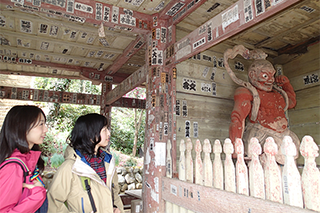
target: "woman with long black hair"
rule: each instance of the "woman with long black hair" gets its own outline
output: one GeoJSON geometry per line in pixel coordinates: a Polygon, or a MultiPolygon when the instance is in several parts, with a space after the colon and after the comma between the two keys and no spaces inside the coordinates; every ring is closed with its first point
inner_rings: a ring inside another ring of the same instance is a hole
{"type": "Polygon", "coordinates": [[[48,191],[49,212],[84,212],[119,213],[124,211],[122,202],[118,194],[119,193],[118,178],[115,169],[115,163],[114,159],[107,149],[110,139],[110,133],[108,126],[107,118],[102,115],[91,113],[78,118],[70,135],[68,138],[70,143],[65,152],[65,162],[60,166],[53,179],[48,191]]]}
{"type": "Polygon", "coordinates": [[[20,212],[29,213],[39,211],[39,208],[42,207],[42,212],[47,212],[47,206],[44,202],[46,198],[46,191],[40,175],[44,168],[44,162],[40,156],[41,154],[39,144],[42,144],[48,130],[46,123],[46,118],[44,112],[36,106],[23,105],[25,106],[15,106],[10,109],[5,118],[3,124],[0,134],[0,212],[20,212]]]}

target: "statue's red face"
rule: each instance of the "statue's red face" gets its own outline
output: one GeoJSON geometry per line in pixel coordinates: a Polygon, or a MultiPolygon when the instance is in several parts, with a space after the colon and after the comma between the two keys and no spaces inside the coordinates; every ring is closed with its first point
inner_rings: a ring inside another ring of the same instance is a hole
{"type": "Polygon", "coordinates": [[[268,91],[272,91],[272,87],[275,80],[274,76],[275,72],[276,72],[271,63],[266,63],[265,61],[261,61],[259,64],[259,62],[255,64],[256,65],[250,67],[249,74],[249,78],[252,85],[261,90],[268,91]]]}

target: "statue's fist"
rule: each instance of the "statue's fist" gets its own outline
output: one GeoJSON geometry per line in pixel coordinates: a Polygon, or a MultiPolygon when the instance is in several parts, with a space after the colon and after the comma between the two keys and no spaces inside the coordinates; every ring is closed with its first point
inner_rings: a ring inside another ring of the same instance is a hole
{"type": "Polygon", "coordinates": [[[284,75],[280,75],[275,77],[275,81],[278,86],[281,86],[285,84],[289,83],[289,79],[285,76],[284,75]]]}

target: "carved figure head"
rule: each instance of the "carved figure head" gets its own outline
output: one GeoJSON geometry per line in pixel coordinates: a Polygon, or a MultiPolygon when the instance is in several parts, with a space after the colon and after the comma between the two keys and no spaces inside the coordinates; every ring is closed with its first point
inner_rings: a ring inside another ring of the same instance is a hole
{"type": "Polygon", "coordinates": [[[258,89],[266,91],[272,91],[273,84],[275,80],[274,75],[276,71],[275,70],[273,66],[269,61],[262,59],[257,59],[251,64],[248,71],[249,81],[250,83],[258,89]]]}

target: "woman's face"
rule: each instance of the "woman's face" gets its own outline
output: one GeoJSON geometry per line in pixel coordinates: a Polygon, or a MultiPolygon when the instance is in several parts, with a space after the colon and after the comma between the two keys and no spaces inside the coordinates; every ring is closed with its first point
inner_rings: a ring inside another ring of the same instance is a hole
{"type": "Polygon", "coordinates": [[[96,145],[99,147],[105,147],[109,144],[110,138],[111,135],[109,130],[108,130],[107,126],[106,126],[102,128],[100,132],[101,141],[96,145]]]}
{"type": "Polygon", "coordinates": [[[28,131],[26,137],[30,149],[32,148],[34,144],[42,144],[48,130],[47,126],[46,125],[44,116],[41,114],[39,119],[33,128],[28,131]]]}

